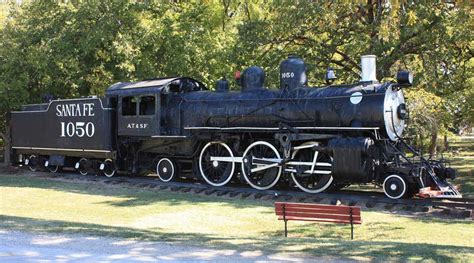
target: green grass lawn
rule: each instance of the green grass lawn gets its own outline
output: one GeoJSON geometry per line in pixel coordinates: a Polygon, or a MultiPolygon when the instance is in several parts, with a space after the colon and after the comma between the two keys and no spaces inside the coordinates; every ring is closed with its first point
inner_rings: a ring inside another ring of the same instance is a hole
{"type": "Polygon", "coordinates": [[[0,227],[4,229],[38,232],[75,233],[171,242],[175,244],[244,250],[256,250],[289,254],[294,253],[338,259],[387,259],[445,261],[457,260],[470,261],[474,260],[474,225],[472,220],[439,219],[424,217],[411,217],[379,212],[363,211],[363,225],[355,227],[355,240],[350,241],[350,227],[346,225],[320,224],[297,222],[289,222],[290,238],[283,238],[283,223],[275,218],[272,201],[244,200],[202,196],[189,193],[179,193],[156,190],[103,185],[99,184],[61,182],[31,177],[24,175],[0,175],[0,227]]]}
{"type": "Polygon", "coordinates": [[[457,179],[453,181],[453,183],[460,186],[462,194],[466,197],[474,198],[474,139],[468,138],[457,137],[450,140],[450,147],[452,150],[444,156],[451,162],[452,167],[458,169],[459,175],[457,179]]]}

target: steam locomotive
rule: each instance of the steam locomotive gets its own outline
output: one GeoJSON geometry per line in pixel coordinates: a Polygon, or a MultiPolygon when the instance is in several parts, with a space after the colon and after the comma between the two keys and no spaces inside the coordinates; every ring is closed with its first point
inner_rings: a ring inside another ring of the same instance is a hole
{"type": "Polygon", "coordinates": [[[265,87],[265,74],[262,68],[254,66],[243,71],[237,79],[241,91],[230,91],[227,79],[218,80],[214,91],[210,91],[199,81],[186,77],[161,78],[136,82],[117,83],[107,88],[104,99],[94,96],[76,99],[53,100],[48,103],[22,106],[21,111],[12,112],[11,129],[13,149],[17,161],[33,170],[46,168],[55,173],[62,167],[73,167],[83,174],[103,174],[110,177],[117,173],[138,174],[154,171],[160,180],[168,182],[178,177],[191,177],[200,178],[212,186],[224,186],[233,179],[245,182],[255,189],[266,190],[283,183],[310,193],[317,193],[341,188],[351,184],[372,183],[382,186],[387,197],[395,199],[417,195],[428,197],[461,197],[460,193],[446,180],[454,177],[455,171],[440,161],[426,160],[403,140],[402,135],[408,115],[402,90],[412,84],[412,74],[402,71],[397,74],[397,82],[379,83],[375,75],[375,55],[362,56],[362,78],[360,82],[347,85],[331,85],[330,81],[334,79],[333,71],[328,71],[327,77],[328,85],[324,87],[308,87],[305,62],[297,56],[290,56],[280,64],[280,88],[270,89],[265,87]]]}

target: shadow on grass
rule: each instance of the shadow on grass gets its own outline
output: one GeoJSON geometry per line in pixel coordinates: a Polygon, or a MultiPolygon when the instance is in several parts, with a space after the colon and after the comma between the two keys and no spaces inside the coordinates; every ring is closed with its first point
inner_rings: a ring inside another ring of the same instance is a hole
{"type": "Polygon", "coordinates": [[[239,251],[264,251],[272,253],[289,252],[303,252],[309,256],[332,257],[346,259],[356,257],[360,257],[372,259],[397,258],[399,260],[414,258],[424,260],[447,261],[465,258],[474,254],[473,247],[441,245],[421,243],[412,243],[346,240],[338,238],[288,238],[272,236],[260,237],[237,238],[227,237],[229,238],[216,237],[211,235],[192,233],[167,233],[160,228],[142,229],[85,223],[80,223],[52,220],[44,220],[0,215],[0,226],[4,229],[41,233],[79,234],[83,235],[104,236],[115,238],[132,238],[137,240],[166,242],[178,245],[195,245],[200,247],[209,248],[231,249],[239,251]]]}
{"type": "MultiPolygon", "coordinates": [[[[351,228],[350,224],[319,223],[299,225],[294,225],[292,221],[288,221],[288,230],[291,236],[303,237],[316,238],[333,238],[337,237],[350,239],[350,234],[351,228]]],[[[370,228],[375,229],[382,233],[387,233],[391,231],[401,231],[405,228],[395,226],[385,223],[370,222],[370,228]]],[[[266,235],[276,237],[280,237],[284,235],[284,224],[282,220],[281,227],[281,231],[271,232],[265,233],[266,235]]],[[[354,225],[354,235],[356,238],[358,233],[361,229],[359,228],[366,228],[369,226],[363,225],[354,225]]],[[[365,233],[365,235],[371,235],[366,233],[365,233]]],[[[375,235],[377,233],[372,233],[375,235]]]]}
{"type": "MultiPolygon", "coordinates": [[[[135,187],[120,187],[119,185],[111,186],[98,183],[81,183],[56,181],[45,178],[38,178],[25,175],[0,175],[0,186],[9,187],[48,189],[64,192],[103,196],[107,197],[122,198],[118,200],[110,200],[98,202],[96,203],[119,207],[130,207],[145,206],[159,203],[167,206],[190,205],[219,204],[239,209],[265,207],[272,208],[259,212],[263,214],[274,214],[273,205],[272,201],[236,199],[229,199],[220,197],[199,195],[191,192],[189,193],[173,192],[168,190],[150,189],[135,187]]],[[[430,223],[436,223],[448,225],[452,223],[444,219],[429,217],[426,218],[420,217],[415,220],[430,223]]],[[[456,220],[456,223],[463,224],[470,224],[470,222],[460,220],[456,220]]],[[[378,212],[384,213],[383,210],[378,212]]]]}
{"type": "Polygon", "coordinates": [[[452,182],[455,184],[461,186],[461,193],[466,197],[474,197],[474,165],[473,161],[474,153],[474,140],[458,138],[450,142],[451,153],[447,155],[447,159],[450,160],[452,167],[457,169],[460,175],[452,182]]]}
{"type": "Polygon", "coordinates": [[[133,186],[105,185],[101,183],[88,182],[86,183],[78,181],[78,182],[52,180],[49,178],[38,178],[22,174],[10,175],[0,174],[0,186],[5,187],[26,188],[49,189],[57,191],[82,194],[124,198],[121,200],[115,200],[100,202],[103,204],[120,207],[144,206],[156,203],[166,203],[167,205],[202,204],[211,202],[215,203],[219,203],[237,208],[245,208],[260,207],[263,205],[271,206],[271,203],[254,200],[224,199],[224,198],[200,195],[190,192],[191,193],[174,192],[166,190],[143,188],[133,186]]]}
{"type": "Polygon", "coordinates": [[[473,197],[474,195],[474,171],[472,167],[474,167],[472,163],[466,163],[469,162],[464,159],[463,160],[457,161],[453,161],[451,164],[453,168],[457,169],[459,174],[458,175],[456,179],[451,182],[456,185],[460,185],[461,190],[460,188],[462,194],[466,197],[473,197]]]}

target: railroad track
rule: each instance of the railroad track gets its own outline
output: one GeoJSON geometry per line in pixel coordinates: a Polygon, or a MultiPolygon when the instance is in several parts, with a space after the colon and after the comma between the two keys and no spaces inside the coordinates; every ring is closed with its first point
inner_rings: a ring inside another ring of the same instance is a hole
{"type": "Polygon", "coordinates": [[[72,181],[85,181],[100,182],[105,184],[116,185],[120,184],[130,186],[156,189],[177,192],[189,192],[197,194],[227,198],[254,199],[273,201],[287,201],[320,203],[354,205],[363,206],[370,209],[423,213],[429,213],[438,214],[442,216],[461,218],[474,218],[474,198],[413,199],[405,199],[395,200],[387,198],[382,192],[373,192],[349,190],[342,190],[330,193],[310,194],[296,190],[292,190],[281,188],[277,188],[270,190],[257,190],[243,184],[236,183],[230,184],[233,186],[214,187],[198,181],[189,180],[183,181],[163,182],[155,177],[149,176],[140,176],[132,177],[120,176],[109,178],[100,176],[86,175],[81,175],[73,172],[67,171],[61,173],[53,174],[45,172],[34,172],[24,171],[29,174],[36,177],[72,181]]]}

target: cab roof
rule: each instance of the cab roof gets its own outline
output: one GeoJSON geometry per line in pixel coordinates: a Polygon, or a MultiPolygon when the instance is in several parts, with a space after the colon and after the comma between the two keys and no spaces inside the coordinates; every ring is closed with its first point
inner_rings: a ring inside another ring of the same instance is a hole
{"type": "Polygon", "coordinates": [[[134,95],[156,93],[181,92],[181,93],[188,92],[206,90],[208,89],[200,82],[194,79],[187,77],[167,77],[165,78],[160,78],[135,82],[119,82],[112,85],[106,90],[106,96],[129,95],[134,95]]]}

